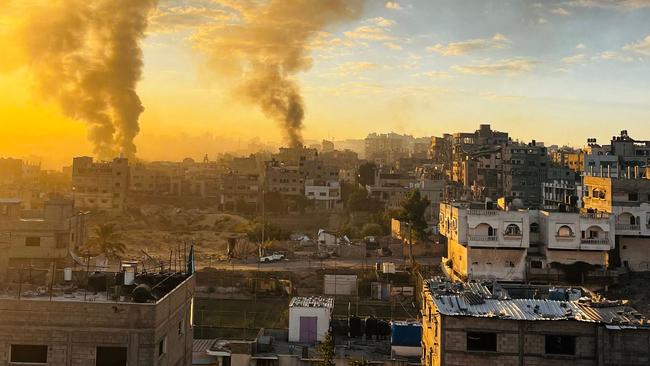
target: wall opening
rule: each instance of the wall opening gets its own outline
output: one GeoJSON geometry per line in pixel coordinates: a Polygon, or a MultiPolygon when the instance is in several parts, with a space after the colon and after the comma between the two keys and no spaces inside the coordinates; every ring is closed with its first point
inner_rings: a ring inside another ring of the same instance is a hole
{"type": "Polygon", "coordinates": [[[497,334],[492,332],[467,332],[467,351],[488,351],[497,352],[497,334]]]}
{"type": "Polygon", "coordinates": [[[96,360],[95,366],[127,366],[127,347],[97,347],[96,360]]]}
{"type": "Polygon", "coordinates": [[[545,353],[547,354],[570,355],[574,355],[575,353],[576,336],[556,335],[545,335],[545,353]]]}
{"type": "Polygon", "coordinates": [[[48,345],[11,345],[10,354],[10,359],[12,363],[19,363],[42,364],[47,364],[48,349],[48,345]]]}

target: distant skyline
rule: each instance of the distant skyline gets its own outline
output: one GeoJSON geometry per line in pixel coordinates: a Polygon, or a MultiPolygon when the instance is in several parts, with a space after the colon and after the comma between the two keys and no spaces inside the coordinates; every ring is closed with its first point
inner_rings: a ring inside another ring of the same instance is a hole
{"type": "MultiPolygon", "coordinates": [[[[475,131],[481,123],[490,123],[494,129],[509,132],[514,139],[543,141],[547,144],[583,146],[588,137],[596,137],[602,144],[625,128],[635,138],[650,140],[650,0],[567,0],[563,1],[451,0],[368,0],[356,18],[330,24],[309,41],[311,67],[296,73],[305,103],[304,137],[311,140],[361,138],[372,132],[394,132],[423,136],[475,131]]],[[[227,81],[208,69],[206,51],[215,27],[240,21],[238,7],[250,1],[216,0],[161,0],[151,15],[142,48],[144,55],[143,78],[136,87],[145,110],[140,119],[140,132],[135,140],[140,158],[151,160],[216,153],[235,149],[255,137],[262,143],[283,141],[282,131],[255,106],[236,99],[227,81]]],[[[86,123],[65,117],[58,106],[34,95],[32,75],[26,67],[10,68],[0,62],[0,156],[41,156],[46,165],[61,165],[73,155],[92,155],[92,148],[86,137],[86,123]]],[[[16,20],[0,14],[0,47],[11,50],[19,40],[1,36],[16,20]]],[[[0,7],[14,0],[0,0],[0,7]]]]}

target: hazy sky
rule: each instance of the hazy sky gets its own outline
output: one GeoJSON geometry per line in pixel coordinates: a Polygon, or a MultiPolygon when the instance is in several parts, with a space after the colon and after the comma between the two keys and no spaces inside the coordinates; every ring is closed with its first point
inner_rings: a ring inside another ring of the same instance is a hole
{"type": "MultiPolygon", "coordinates": [[[[514,138],[542,140],[548,144],[583,145],[587,137],[596,137],[602,142],[626,128],[633,137],[650,139],[650,0],[515,1],[499,0],[399,0],[395,1],[367,0],[360,15],[328,25],[309,40],[310,65],[295,74],[305,102],[304,138],[309,139],[363,138],[368,132],[395,132],[426,136],[476,129],[480,123],[491,123],[495,129],[509,131],[514,138]]],[[[207,64],[211,38],[221,25],[242,22],[240,5],[249,1],[217,0],[160,0],[157,9],[149,16],[149,25],[143,45],[144,59],[143,78],[136,88],[146,111],[140,117],[141,130],[136,140],[138,156],[147,159],[179,159],[188,154],[195,157],[244,146],[255,136],[262,141],[282,141],[284,135],[276,123],[265,116],[256,105],[242,100],[233,91],[232,78],[226,79],[207,64]]],[[[48,164],[60,163],[71,154],[92,154],[85,123],[64,117],[59,106],[34,95],[33,78],[28,67],[0,71],[0,156],[41,156],[48,164]]],[[[0,15],[0,32],[12,22],[0,15]]]]}

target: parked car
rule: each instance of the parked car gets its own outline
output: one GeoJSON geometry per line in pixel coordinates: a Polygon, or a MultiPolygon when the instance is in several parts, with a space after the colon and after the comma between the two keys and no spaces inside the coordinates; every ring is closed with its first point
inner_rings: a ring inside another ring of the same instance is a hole
{"type": "Polygon", "coordinates": [[[271,262],[280,261],[285,259],[285,255],[280,253],[273,253],[273,254],[260,257],[260,262],[262,262],[266,263],[271,262]]]}

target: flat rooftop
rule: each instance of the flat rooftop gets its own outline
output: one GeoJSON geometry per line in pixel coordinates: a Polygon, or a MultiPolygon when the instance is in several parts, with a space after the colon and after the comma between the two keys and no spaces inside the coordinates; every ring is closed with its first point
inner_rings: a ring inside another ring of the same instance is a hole
{"type": "MultiPolygon", "coordinates": [[[[125,285],[120,273],[110,272],[94,272],[87,279],[68,281],[61,283],[57,282],[51,286],[38,285],[27,283],[5,283],[0,290],[0,300],[72,302],[115,303],[155,304],[184,283],[192,276],[191,274],[170,272],[150,273],[138,273],[131,284],[125,285]]],[[[27,270],[23,274],[23,278],[27,279],[27,270]]]]}

